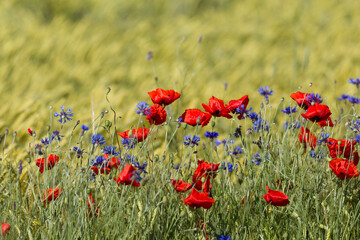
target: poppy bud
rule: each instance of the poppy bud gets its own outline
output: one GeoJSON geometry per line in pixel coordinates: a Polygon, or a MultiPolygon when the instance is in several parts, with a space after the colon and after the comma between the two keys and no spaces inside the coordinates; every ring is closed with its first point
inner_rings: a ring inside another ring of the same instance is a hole
{"type": "Polygon", "coordinates": [[[184,123],[181,123],[183,127],[183,129],[186,129],[187,127],[187,123],[183,122],[184,123]]]}
{"type": "Polygon", "coordinates": [[[86,191],[88,192],[86,192],[88,196],[90,193],[91,195],[91,189],[88,188],[86,191]]]}
{"type": "Polygon", "coordinates": [[[112,124],[109,120],[105,120],[105,127],[109,129],[112,125],[112,124]]]}
{"type": "Polygon", "coordinates": [[[200,116],[199,118],[197,118],[196,123],[198,126],[201,122],[200,116]]]}
{"type": "Polygon", "coordinates": [[[138,145],[140,149],[141,147],[142,149],[143,144],[141,141],[138,145]]]}
{"type": "Polygon", "coordinates": [[[47,131],[50,131],[50,126],[47,126],[47,131]]]}
{"type": "Polygon", "coordinates": [[[26,160],[29,164],[31,162],[31,158],[29,157],[27,157],[26,160]]]}
{"type": "Polygon", "coordinates": [[[110,93],[111,89],[109,86],[106,91],[106,95],[110,93]]]}
{"type": "Polygon", "coordinates": [[[170,152],[169,159],[171,161],[174,159],[174,155],[171,153],[170,152]]]}
{"type": "Polygon", "coordinates": [[[163,203],[166,204],[168,203],[168,199],[165,195],[162,200],[163,203]]]}
{"type": "Polygon", "coordinates": [[[166,156],[164,155],[162,155],[162,160],[163,162],[166,158],[166,156]]]}
{"type": "Polygon", "coordinates": [[[154,161],[158,161],[159,160],[159,156],[157,155],[154,156],[154,161]]]}
{"type": "Polygon", "coordinates": [[[212,127],[215,127],[215,121],[212,121],[211,124],[212,127]]]}

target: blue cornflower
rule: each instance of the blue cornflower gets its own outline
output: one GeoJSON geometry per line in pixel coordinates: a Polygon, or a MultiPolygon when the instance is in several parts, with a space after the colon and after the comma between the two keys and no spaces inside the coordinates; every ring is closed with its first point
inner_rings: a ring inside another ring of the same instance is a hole
{"type": "Polygon", "coordinates": [[[258,120],[259,117],[258,114],[254,113],[256,112],[251,112],[248,116],[253,122],[258,120]]]}
{"type": "Polygon", "coordinates": [[[49,145],[51,143],[51,139],[49,139],[45,137],[44,139],[41,139],[42,144],[45,146],[49,145]]]}
{"type": "Polygon", "coordinates": [[[348,99],[349,95],[343,94],[342,93],[341,97],[338,97],[339,102],[340,101],[342,100],[346,101],[348,99]]]}
{"type": "Polygon", "coordinates": [[[233,139],[228,139],[224,138],[222,141],[216,140],[215,141],[216,146],[218,146],[222,144],[225,146],[223,147],[228,147],[230,145],[235,143],[235,140],[233,139]]]}
{"type": "Polygon", "coordinates": [[[81,126],[82,130],[83,132],[84,130],[84,132],[89,130],[89,127],[85,125],[83,125],[81,126]]]}
{"type": "Polygon", "coordinates": [[[242,136],[241,129],[242,126],[239,125],[235,130],[234,134],[233,134],[235,138],[240,138],[242,136]]]}
{"type": "Polygon", "coordinates": [[[267,99],[269,98],[267,97],[273,94],[273,90],[269,90],[271,89],[267,86],[265,87],[260,87],[259,89],[259,93],[267,99]]]}
{"type": "Polygon", "coordinates": [[[181,166],[180,164],[176,166],[172,167],[173,169],[178,170],[185,166],[187,164],[185,163],[181,166]]]}
{"type": "Polygon", "coordinates": [[[261,158],[259,153],[257,153],[252,156],[252,160],[251,161],[257,165],[260,165],[261,161],[261,158]]]}
{"type": "Polygon", "coordinates": [[[238,146],[232,151],[228,151],[228,155],[232,155],[236,156],[242,153],[243,153],[243,151],[240,146],[238,146]]]}
{"type": "Polygon", "coordinates": [[[103,162],[107,160],[102,156],[96,156],[94,161],[93,159],[92,162],[92,166],[99,166],[103,165],[103,162]]]}
{"type": "Polygon", "coordinates": [[[355,80],[354,78],[350,78],[349,81],[350,84],[353,84],[357,86],[355,87],[359,87],[360,82],[360,78],[358,78],[355,80]]]}
{"type": "Polygon", "coordinates": [[[184,145],[185,145],[189,146],[191,143],[191,146],[198,145],[199,140],[200,142],[200,137],[199,137],[195,135],[194,135],[192,139],[191,136],[191,135],[189,135],[187,136],[184,137],[185,142],[184,140],[184,145]]]}
{"type": "Polygon", "coordinates": [[[310,157],[321,160],[324,159],[324,158],[326,155],[324,151],[322,150],[321,150],[317,153],[314,152],[316,151],[312,149],[309,155],[310,155],[310,157]]]}
{"type": "Polygon", "coordinates": [[[60,141],[61,141],[61,138],[65,136],[64,135],[60,135],[60,132],[56,130],[57,131],[53,131],[53,135],[51,137],[51,141],[55,140],[53,139],[60,141]]]}
{"type": "Polygon", "coordinates": [[[131,149],[135,147],[137,142],[135,138],[124,138],[121,140],[121,144],[122,143],[124,148],[127,149],[131,149]]]}
{"type": "Polygon", "coordinates": [[[76,152],[78,158],[82,157],[83,152],[84,153],[88,153],[84,151],[86,149],[81,149],[77,147],[73,147],[73,151],[76,152]]]}
{"type": "Polygon", "coordinates": [[[136,113],[142,115],[140,114],[145,115],[149,115],[151,111],[150,109],[151,109],[149,104],[145,102],[142,101],[138,103],[136,107],[138,108],[136,109],[135,110],[136,113]]]}
{"type": "Polygon", "coordinates": [[[216,139],[219,135],[218,133],[214,131],[212,132],[207,131],[204,135],[205,135],[206,138],[210,138],[210,140],[212,140],[216,139]]]}
{"type": "Polygon", "coordinates": [[[350,121],[350,124],[349,125],[345,124],[345,126],[349,126],[352,131],[356,132],[360,132],[360,120],[355,120],[357,121],[353,121],[352,125],[350,121]]]}
{"type": "Polygon", "coordinates": [[[95,134],[97,135],[93,135],[91,138],[92,144],[94,145],[96,144],[101,146],[102,145],[106,143],[105,140],[105,138],[100,134],[95,134]]]}
{"type": "Polygon", "coordinates": [[[254,122],[253,123],[253,129],[257,132],[259,132],[261,130],[268,131],[269,129],[269,125],[268,127],[267,121],[261,118],[260,118],[254,122]]]}
{"type": "Polygon", "coordinates": [[[250,106],[250,109],[246,109],[245,105],[243,103],[241,106],[236,108],[235,110],[237,114],[246,115],[251,111],[253,110],[250,106]]]}
{"type": "Polygon", "coordinates": [[[321,136],[321,138],[317,140],[317,142],[320,146],[321,145],[324,143],[326,144],[328,141],[328,139],[330,135],[326,133],[322,133],[321,136]]]}
{"type": "Polygon", "coordinates": [[[360,103],[360,99],[352,96],[348,96],[347,100],[351,103],[354,104],[359,104],[360,103]]]}
{"type": "Polygon", "coordinates": [[[323,101],[321,96],[318,94],[311,93],[306,95],[306,100],[310,102],[318,103],[322,103],[322,101],[323,101]]]}
{"type": "Polygon", "coordinates": [[[285,122],[283,126],[283,128],[284,130],[289,129],[299,129],[301,126],[299,122],[295,121],[293,122],[285,122]]]}
{"type": "Polygon", "coordinates": [[[116,153],[116,149],[117,147],[115,146],[104,146],[103,149],[103,153],[106,154],[110,155],[117,156],[121,154],[121,151],[117,152],[116,153]]]}
{"type": "MultiPolygon", "coordinates": [[[[43,155],[42,149],[42,145],[40,144],[36,144],[35,147],[35,153],[39,155],[43,155]]],[[[46,137],[45,139],[48,141],[48,140],[46,137]]],[[[48,145],[43,145],[46,146],[48,145]]]]}
{"type": "Polygon", "coordinates": [[[221,165],[221,169],[225,169],[224,170],[228,169],[229,172],[233,172],[234,168],[237,168],[238,166],[236,163],[235,167],[232,163],[228,162],[226,165],[226,162],[223,162],[221,165]],[[226,166],[227,164],[227,168],[226,166]]]}
{"type": "Polygon", "coordinates": [[[218,235],[217,238],[217,240],[232,240],[230,236],[224,235],[218,235]]]}
{"type": "Polygon", "coordinates": [[[64,110],[64,106],[62,106],[61,109],[62,111],[59,113],[54,112],[54,117],[60,117],[60,119],[58,121],[63,124],[65,124],[66,121],[68,121],[72,120],[73,114],[70,108],[65,112],[64,110]]]}
{"type": "Polygon", "coordinates": [[[20,159],[18,169],[18,173],[21,174],[22,173],[23,165],[22,167],[22,162],[20,159]]]}
{"type": "Polygon", "coordinates": [[[290,106],[288,107],[287,107],[283,110],[281,110],[282,112],[289,115],[290,114],[298,112],[296,111],[296,107],[292,108],[290,106]]]}
{"type": "Polygon", "coordinates": [[[358,144],[360,141],[360,135],[356,135],[355,138],[355,140],[358,144]]]}
{"type": "Polygon", "coordinates": [[[142,165],[141,166],[139,162],[135,162],[134,164],[136,168],[144,172],[145,173],[149,173],[144,169],[146,168],[148,164],[146,163],[145,163],[142,165]]]}

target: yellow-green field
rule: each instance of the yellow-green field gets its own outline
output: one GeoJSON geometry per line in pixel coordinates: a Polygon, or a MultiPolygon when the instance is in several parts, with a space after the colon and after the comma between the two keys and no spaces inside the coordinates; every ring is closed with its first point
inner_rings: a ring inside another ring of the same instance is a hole
{"type": "Polygon", "coordinates": [[[2,25],[0,32],[0,87],[1,91],[0,126],[1,132],[6,127],[22,136],[28,126],[40,130],[48,124],[49,106],[53,105],[55,110],[64,105],[75,112],[75,118],[85,122],[91,120],[92,102],[94,111],[98,113],[108,107],[104,97],[107,86],[112,88],[110,99],[118,113],[123,115],[122,124],[127,125],[136,119],[133,109],[139,100],[149,101],[146,92],[156,88],[151,61],[145,60],[148,50],[154,51],[154,64],[160,87],[168,89],[184,90],[182,109],[196,107],[213,95],[223,97],[224,82],[229,84],[224,101],[247,94],[254,105],[258,103],[257,87],[268,85],[276,91],[272,101],[278,102],[281,97],[287,97],[300,86],[306,87],[309,82],[313,83],[312,91],[320,93],[330,100],[329,104],[334,105],[336,96],[346,92],[353,94],[351,85],[346,84],[349,77],[359,77],[360,68],[359,13],[360,2],[327,0],[307,1],[254,0],[240,1],[203,1],[199,0],[173,1],[158,0],[150,1],[119,1],[97,0],[86,1],[54,0],[8,0],[0,2],[0,18],[2,25]],[[198,38],[201,34],[203,38],[197,49],[198,38]]]}

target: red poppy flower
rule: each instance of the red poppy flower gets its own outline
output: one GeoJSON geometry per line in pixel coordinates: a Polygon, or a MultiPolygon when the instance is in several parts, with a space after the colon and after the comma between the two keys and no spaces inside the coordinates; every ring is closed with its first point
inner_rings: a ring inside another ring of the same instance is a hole
{"type": "Polygon", "coordinates": [[[100,206],[99,208],[99,206],[97,207],[95,206],[95,202],[91,193],[90,193],[87,200],[88,209],[88,213],[89,219],[91,219],[93,215],[93,212],[96,219],[98,216],[100,206]]]}
{"type": "Polygon", "coordinates": [[[138,183],[136,172],[135,174],[136,169],[133,165],[129,164],[127,164],[119,175],[118,178],[114,178],[115,181],[119,184],[119,183],[125,185],[131,185],[135,187],[139,187],[140,185],[139,181],[138,183]]]}
{"type": "Polygon", "coordinates": [[[332,138],[328,138],[327,141],[327,146],[330,152],[330,156],[333,158],[335,158],[339,157],[343,155],[344,158],[349,159],[350,157],[353,153],[355,149],[355,146],[357,142],[354,140],[352,143],[350,140],[342,139],[337,140],[332,138]]]}
{"type": "MultiPolygon", "coordinates": [[[[108,162],[106,166],[107,167],[111,169],[115,168],[116,170],[120,164],[120,159],[116,157],[113,157],[109,160],[108,161],[108,162]]],[[[109,154],[105,154],[103,155],[105,159],[107,159],[109,158],[109,154]]]]}
{"type": "Polygon", "coordinates": [[[267,185],[266,187],[268,193],[263,196],[264,199],[270,204],[276,206],[285,206],[289,204],[290,202],[288,199],[288,198],[283,192],[271,190],[267,185]]]}
{"type": "Polygon", "coordinates": [[[30,128],[28,128],[28,134],[29,132],[30,136],[34,136],[35,132],[36,131],[34,131],[30,128]]]}
{"type": "Polygon", "coordinates": [[[11,226],[8,224],[4,222],[2,224],[2,235],[5,236],[8,231],[10,231],[11,226]]]}
{"type": "MultiPolygon", "coordinates": [[[[101,167],[100,169],[100,173],[103,174],[109,174],[111,171],[112,170],[108,167],[101,167]]],[[[100,174],[99,173],[99,168],[95,166],[92,166],[91,168],[96,175],[100,174]]]]}
{"type": "Polygon", "coordinates": [[[154,104],[158,104],[163,105],[165,106],[170,104],[179,98],[180,98],[181,95],[173,90],[164,90],[159,88],[154,91],[148,92],[149,95],[154,104]]]}
{"type": "Polygon", "coordinates": [[[336,175],[338,177],[342,180],[350,178],[354,178],[358,176],[359,174],[358,170],[354,164],[349,160],[347,159],[343,159],[338,158],[331,160],[329,163],[329,165],[331,169],[336,175]]]}
{"type": "Polygon", "coordinates": [[[192,188],[192,184],[179,180],[172,179],[171,181],[174,188],[177,192],[184,192],[192,188]]]}
{"type": "Polygon", "coordinates": [[[304,108],[306,110],[310,105],[311,107],[311,102],[306,99],[307,96],[311,94],[308,93],[296,92],[297,93],[292,93],[290,96],[291,98],[297,102],[298,106],[304,108]]]}
{"type": "MultiPolygon", "coordinates": [[[[140,127],[141,128],[136,129],[132,129],[132,136],[130,137],[136,137],[138,142],[140,142],[144,141],[147,137],[147,136],[150,131],[149,129],[140,127]]],[[[116,133],[119,135],[123,138],[130,138],[129,135],[129,131],[131,130],[128,130],[124,132],[116,133]]]]}
{"type": "Polygon", "coordinates": [[[53,168],[58,161],[59,161],[59,157],[55,155],[51,154],[52,155],[49,155],[47,160],[43,159],[45,158],[37,159],[36,164],[40,169],[39,168],[41,174],[42,172],[43,174],[45,166],[49,169],[53,168]]]}
{"type": "Polygon", "coordinates": [[[230,110],[225,107],[223,101],[213,96],[209,99],[209,106],[203,103],[202,105],[205,111],[210,113],[211,114],[216,117],[220,117],[220,116],[228,118],[232,118],[231,114],[230,116],[229,114],[230,110]]]}
{"type": "Polygon", "coordinates": [[[158,104],[153,104],[155,105],[151,106],[150,112],[146,117],[146,118],[149,122],[151,124],[159,125],[165,122],[166,120],[167,114],[165,110],[162,106],[158,104]]]}
{"type": "Polygon", "coordinates": [[[332,114],[327,105],[324,105],[316,103],[313,105],[309,106],[306,113],[303,113],[301,114],[304,118],[316,123],[321,126],[328,126],[333,127],[333,124],[330,117],[328,117],[332,114]]]}
{"type": "Polygon", "coordinates": [[[211,184],[210,179],[216,177],[216,175],[215,171],[217,171],[219,167],[220,163],[218,164],[213,164],[205,162],[202,160],[198,160],[198,166],[194,173],[192,177],[193,182],[195,185],[194,187],[199,190],[203,190],[205,192],[209,192],[211,188],[211,184]],[[205,178],[205,183],[201,182],[203,177],[205,178]]]}
{"type": "Polygon", "coordinates": [[[207,125],[209,122],[212,116],[211,114],[200,111],[202,110],[196,109],[188,109],[180,116],[179,120],[181,117],[182,122],[184,122],[192,126],[194,126],[198,125],[198,122],[203,127],[207,125]]]}
{"type": "Polygon", "coordinates": [[[42,199],[43,203],[44,201],[44,205],[46,208],[46,203],[52,201],[52,200],[56,200],[61,193],[62,191],[63,193],[63,189],[59,189],[59,187],[54,188],[56,189],[51,188],[46,190],[46,193],[45,191],[41,192],[45,195],[44,196],[42,199]]]}
{"type": "Polygon", "coordinates": [[[316,146],[316,143],[317,139],[315,135],[312,134],[308,128],[305,129],[302,125],[301,127],[301,131],[299,135],[299,139],[300,143],[303,143],[306,150],[306,146],[309,145],[313,150],[316,146]]]}
{"type": "Polygon", "coordinates": [[[208,209],[212,207],[212,206],[215,202],[215,200],[207,196],[210,194],[205,192],[204,193],[200,193],[194,189],[190,192],[192,193],[185,199],[184,200],[185,205],[188,205],[193,208],[198,208],[202,207],[206,209],[208,209]]]}
{"type": "MultiPolygon", "coordinates": [[[[249,100],[248,95],[246,95],[241,98],[237,100],[231,100],[228,105],[225,105],[225,106],[230,112],[235,113],[239,113],[235,110],[238,108],[240,108],[240,110],[245,110],[249,102],[249,100]]],[[[239,120],[243,119],[243,113],[240,113],[238,117],[239,120]]]]}

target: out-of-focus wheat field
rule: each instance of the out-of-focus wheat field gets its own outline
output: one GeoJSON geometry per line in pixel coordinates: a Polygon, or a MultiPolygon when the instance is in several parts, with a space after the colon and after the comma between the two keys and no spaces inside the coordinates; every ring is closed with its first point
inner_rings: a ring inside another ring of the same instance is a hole
{"type": "MultiPolygon", "coordinates": [[[[129,123],[137,119],[133,110],[139,100],[151,102],[146,93],[155,89],[154,69],[158,78],[158,86],[167,89],[183,90],[182,109],[199,107],[213,95],[228,101],[249,94],[250,105],[259,103],[261,99],[257,92],[259,86],[270,86],[275,92],[272,101],[279,102],[282,96],[290,103],[289,94],[302,86],[305,90],[309,83],[314,83],[311,91],[320,93],[327,99],[330,106],[335,106],[336,97],[343,93],[354,94],[354,88],[347,84],[348,78],[360,76],[360,45],[359,36],[360,28],[359,1],[317,0],[286,1],[274,0],[270,1],[256,0],[233,1],[225,0],[190,0],[176,1],[154,0],[150,1],[76,0],[7,0],[0,3],[0,91],[0,128],[3,132],[6,126],[12,131],[18,131],[20,139],[24,137],[28,126],[40,132],[49,124],[49,106],[53,104],[55,112],[63,105],[72,109],[77,119],[84,123],[90,122],[93,110],[97,114],[108,107],[105,97],[106,88],[111,87],[110,99],[115,109],[123,118],[120,124],[127,128],[129,123]],[[153,62],[145,60],[150,49],[154,54],[153,62]],[[224,83],[228,83],[228,90],[224,93],[224,83]]],[[[338,114],[334,107],[333,114],[338,114]]]]}

